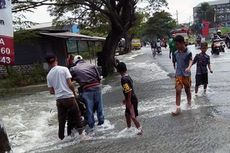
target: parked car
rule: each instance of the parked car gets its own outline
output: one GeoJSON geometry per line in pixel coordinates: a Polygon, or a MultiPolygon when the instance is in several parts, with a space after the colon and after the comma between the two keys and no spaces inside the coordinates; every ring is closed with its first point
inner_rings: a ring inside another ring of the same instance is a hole
{"type": "Polygon", "coordinates": [[[136,50],[140,50],[142,46],[141,45],[141,40],[139,39],[133,39],[132,42],[132,49],[136,50]]]}

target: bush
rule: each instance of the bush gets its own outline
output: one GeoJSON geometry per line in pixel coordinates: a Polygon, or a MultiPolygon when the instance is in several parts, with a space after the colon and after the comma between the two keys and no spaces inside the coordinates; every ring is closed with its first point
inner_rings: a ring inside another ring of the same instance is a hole
{"type": "Polygon", "coordinates": [[[33,67],[32,71],[31,71],[27,73],[15,70],[15,69],[11,67],[7,69],[8,75],[5,79],[1,79],[0,82],[0,88],[5,88],[20,87],[37,84],[44,82],[45,82],[46,78],[46,72],[40,64],[34,64],[33,67]]]}

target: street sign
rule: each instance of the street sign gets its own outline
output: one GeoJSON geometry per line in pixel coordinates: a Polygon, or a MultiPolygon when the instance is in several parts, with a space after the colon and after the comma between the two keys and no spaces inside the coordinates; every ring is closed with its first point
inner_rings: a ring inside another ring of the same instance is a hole
{"type": "Polygon", "coordinates": [[[15,56],[14,55],[14,49],[13,34],[12,15],[11,4],[11,0],[0,0],[0,65],[13,65],[15,56]]]}

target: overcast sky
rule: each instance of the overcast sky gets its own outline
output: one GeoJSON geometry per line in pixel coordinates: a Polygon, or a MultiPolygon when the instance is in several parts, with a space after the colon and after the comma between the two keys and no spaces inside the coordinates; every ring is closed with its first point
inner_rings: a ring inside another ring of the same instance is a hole
{"type": "MultiPolygon", "coordinates": [[[[191,21],[193,18],[193,7],[197,5],[202,2],[204,2],[207,0],[167,0],[169,4],[169,9],[166,9],[166,11],[170,12],[176,20],[176,11],[178,11],[179,17],[179,23],[183,23],[191,21]]],[[[26,16],[28,19],[32,21],[37,23],[50,22],[52,21],[52,19],[49,15],[49,12],[48,12],[46,7],[40,7],[33,12],[35,13],[27,13],[26,16]]]]}

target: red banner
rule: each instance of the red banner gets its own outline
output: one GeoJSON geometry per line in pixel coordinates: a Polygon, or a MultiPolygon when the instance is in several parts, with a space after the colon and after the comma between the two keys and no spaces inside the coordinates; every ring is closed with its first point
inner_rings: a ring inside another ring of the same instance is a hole
{"type": "Polygon", "coordinates": [[[209,22],[205,20],[203,20],[202,23],[203,24],[202,33],[203,37],[208,37],[209,35],[209,22]]]}
{"type": "Polygon", "coordinates": [[[13,38],[10,37],[0,36],[0,65],[13,65],[14,63],[14,49],[13,38]]]}
{"type": "Polygon", "coordinates": [[[14,55],[14,48],[13,35],[12,16],[11,4],[11,0],[0,0],[0,65],[13,65],[15,56],[14,55]]]}

